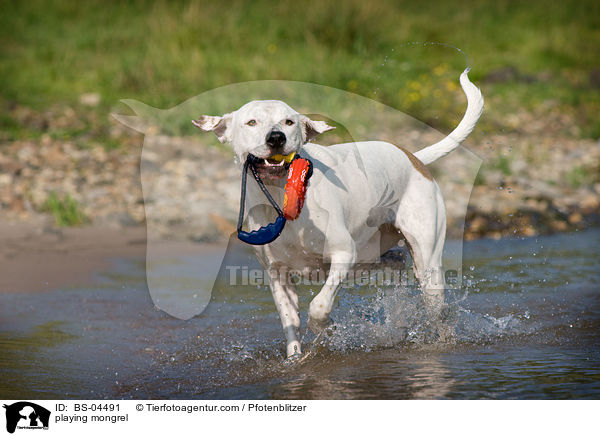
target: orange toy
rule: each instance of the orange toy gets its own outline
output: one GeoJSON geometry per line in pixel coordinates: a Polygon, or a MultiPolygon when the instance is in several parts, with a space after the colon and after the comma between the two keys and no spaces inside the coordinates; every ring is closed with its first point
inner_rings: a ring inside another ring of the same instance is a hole
{"type": "Polygon", "coordinates": [[[312,163],[307,159],[296,157],[289,166],[287,181],[285,187],[285,193],[283,203],[283,215],[288,220],[295,220],[300,214],[303,206],[309,179],[312,174],[312,163]]]}

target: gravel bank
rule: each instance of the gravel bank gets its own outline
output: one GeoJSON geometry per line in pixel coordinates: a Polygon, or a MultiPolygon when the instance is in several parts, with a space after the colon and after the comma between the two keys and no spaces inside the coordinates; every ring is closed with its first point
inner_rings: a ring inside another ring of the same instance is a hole
{"type": "MultiPolygon", "coordinates": [[[[143,225],[147,221],[161,237],[209,242],[226,237],[234,230],[239,203],[239,175],[230,163],[231,155],[225,150],[212,145],[211,138],[177,138],[162,136],[147,136],[142,156],[142,137],[117,124],[111,135],[124,146],[109,151],[99,144],[83,147],[45,135],[34,140],[3,143],[0,158],[0,220],[14,222],[24,222],[41,219],[49,228],[54,225],[47,204],[48,196],[53,193],[62,198],[69,196],[76,201],[88,224],[118,228],[143,225]],[[144,169],[143,173],[146,190],[146,211],[141,186],[140,163],[144,169]]],[[[484,160],[469,201],[465,238],[514,236],[565,231],[597,225],[600,212],[600,143],[592,140],[579,140],[556,136],[540,127],[538,131],[488,135],[482,140],[472,140],[465,146],[484,160]]],[[[462,212],[447,198],[449,229],[462,220],[462,212]]],[[[418,141],[427,144],[428,138],[422,138],[415,132],[418,141]]]]}

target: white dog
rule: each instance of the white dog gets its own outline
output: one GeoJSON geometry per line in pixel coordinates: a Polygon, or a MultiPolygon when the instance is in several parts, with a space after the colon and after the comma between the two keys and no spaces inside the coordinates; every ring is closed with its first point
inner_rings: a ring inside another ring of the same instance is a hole
{"type": "MultiPolygon", "coordinates": [[[[300,325],[298,299],[295,287],[283,271],[302,271],[306,273],[316,269],[329,270],[324,286],[309,306],[309,322],[312,327],[322,325],[328,321],[337,291],[353,265],[371,261],[404,239],[411,254],[415,274],[430,305],[439,307],[443,301],[445,283],[442,268],[442,257],[446,228],[445,208],[440,189],[425,166],[454,150],[467,137],[477,124],[483,108],[483,98],[478,88],[469,81],[466,69],[461,75],[460,82],[468,101],[467,111],[457,128],[444,139],[414,154],[389,143],[377,141],[341,144],[325,147],[309,142],[317,135],[331,129],[325,122],[312,120],[300,114],[281,101],[251,101],[235,112],[220,116],[203,116],[193,123],[204,131],[213,131],[220,141],[232,144],[237,160],[243,164],[249,152],[263,160],[256,168],[278,204],[282,203],[288,164],[280,157],[299,152],[312,161],[314,170],[307,193],[305,205],[298,219],[288,222],[278,239],[269,244],[256,247],[257,256],[270,276],[270,286],[286,337],[288,358],[302,352],[298,332],[300,325]]],[[[275,219],[275,211],[265,205],[264,197],[255,182],[248,185],[248,226],[253,231],[275,219]]]]}

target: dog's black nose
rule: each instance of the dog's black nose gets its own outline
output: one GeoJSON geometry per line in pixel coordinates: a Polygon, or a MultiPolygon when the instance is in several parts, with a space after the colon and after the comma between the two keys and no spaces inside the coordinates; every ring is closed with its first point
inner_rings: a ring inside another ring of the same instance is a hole
{"type": "Polygon", "coordinates": [[[275,149],[280,148],[281,148],[285,145],[286,141],[286,137],[284,133],[283,132],[274,130],[270,132],[267,136],[266,140],[266,144],[270,147],[275,149]]]}

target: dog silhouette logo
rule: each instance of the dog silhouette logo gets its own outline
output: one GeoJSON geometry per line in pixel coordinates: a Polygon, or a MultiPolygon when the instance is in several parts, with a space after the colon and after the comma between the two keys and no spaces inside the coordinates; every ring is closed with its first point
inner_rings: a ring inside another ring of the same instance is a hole
{"type": "Polygon", "coordinates": [[[17,428],[22,429],[48,429],[50,416],[51,412],[45,408],[34,403],[22,401],[14,403],[11,405],[2,405],[6,410],[6,428],[9,433],[14,433],[17,428]]]}

